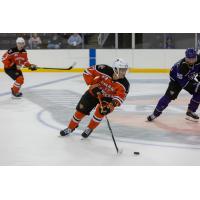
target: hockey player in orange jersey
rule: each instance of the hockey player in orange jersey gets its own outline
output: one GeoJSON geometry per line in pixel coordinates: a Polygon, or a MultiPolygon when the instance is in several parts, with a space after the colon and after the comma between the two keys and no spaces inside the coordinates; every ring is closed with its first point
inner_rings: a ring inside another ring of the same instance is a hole
{"type": "Polygon", "coordinates": [[[31,70],[37,70],[36,65],[32,64],[28,61],[27,53],[25,49],[25,41],[22,37],[18,37],[16,41],[16,47],[10,49],[3,55],[2,60],[2,61],[4,65],[4,69],[5,73],[9,76],[15,81],[11,89],[12,95],[15,97],[21,97],[22,95],[22,93],[20,91],[20,89],[24,82],[24,79],[23,74],[21,70],[23,68],[28,68],[31,70]]]}
{"type": "Polygon", "coordinates": [[[60,135],[63,136],[67,135],[73,132],[78,126],[81,121],[85,116],[90,114],[91,111],[95,108],[93,116],[84,132],[82,133],[82,137],[87,138],[100,123],[104,117],[106,115],[110,113],[117,107],[121,105],[126,98],[129,91],[129,83],[125,76],[128,69],[128,64],[124,60],[119,58],[114,61],[112,67],[104,64],[98,65],[93,66],[86,69],[83,74],[84,79],[89,88],[83,95],[77,105],[76,110],[67,128],[60,131],[60,135]],[[103,106],[100,105],[98,97],[102,100],[103,106]]]}

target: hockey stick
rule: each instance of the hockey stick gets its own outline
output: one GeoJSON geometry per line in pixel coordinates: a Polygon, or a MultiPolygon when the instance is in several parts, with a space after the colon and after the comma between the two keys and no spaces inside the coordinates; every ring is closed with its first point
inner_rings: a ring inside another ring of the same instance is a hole
{"type": "MultiPolygon", "coordinates": [[[[122,153],[122,150],[119,150],[119,149],[116,143],[112,129],[108,118],[105,114],[105,116],[107,124],[108,127],[112,137],[112,139],[114,143],[117,153],[118,155],[118,153],[122,153]]],[[[103,108],[102,101],[100,97],[100,94],[98,94],[98,98],[101,108],[103,108]]]]}
{"type": "Polygon", "coordinates": [[[37,67],[37,69],[46,69],[59,70],[70,70],[78,63],[74,62],[70,67],[64,68],[56,68],[42,67],[37,67]]]}

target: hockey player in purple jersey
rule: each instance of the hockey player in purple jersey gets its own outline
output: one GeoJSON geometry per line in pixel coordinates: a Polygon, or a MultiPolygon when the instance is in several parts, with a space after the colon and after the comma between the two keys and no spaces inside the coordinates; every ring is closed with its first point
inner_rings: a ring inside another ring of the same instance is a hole
{"type": "Polygon", "coordinates": [[[170,80],[169,85],[165,94],[159,101],[153,113],[147,117],[147,121],[152,121],[156,118],[161,115],[164,109],[168,106],[171,101],[176,99],[182,89],[186,90],[188,93],[192,95],[192,97],[189,103],[188,108],[186,112],[186,119],[188,120],[195,121],[195,122],[199,120],[199,116],[195,113],[197,110],[200,103],[200,54],[199,56],[194,48],[188,48],[185,53],[185,58],[184,58],[179,61],[171,68],[170,75],[170,80]]]}

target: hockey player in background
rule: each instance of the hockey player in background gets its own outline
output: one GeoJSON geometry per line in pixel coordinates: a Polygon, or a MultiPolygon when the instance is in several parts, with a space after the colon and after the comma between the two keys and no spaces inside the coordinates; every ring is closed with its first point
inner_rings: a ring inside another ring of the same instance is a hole
{"type": "Polygon", "coordinates": [[[114,62],[112,67],[103,64],[90,67],[84,71],[83,76],[86,83],[90,88],[84,93],[76,107],[76,111],[73,116],[67,128],[59,132],[61,136],[67,135],[73,132],[78,126],[81,121],[85,116],[90,114],[91,111],[95,108],[94,114],[87,127],[83,133],[82,132],[82,137],[87,138],[100,123],[104,117],[106,115],[110,113],[117,107],[121,105],[125,99],[129,91],[129,83],[125,76],[128,69],[128,64],[122,59],[116,59],[114,62]],[[103,103],[101,107],[98,97],[102,100],[103,103]]]}
{"type": "Polygon", "coordinates": [[[148,121],[152,121],[156,118],[161,115],[163,111],[168,105],[171,101],[176,99],[182,89],[186,90],[188,92],[192,95],[186,114],[186,119],[189,120],[193,121],[197,121],[199,120],[199,116],[195,113],[197,111],[200,101],[200,54],[199,56],[194,48],[188,48],[185,53],[185,57],[179,61],[171,68],[170,75],[170,80],[168,88],[165,94],[159,101],[153,113],[149,116],[147,118],[148,121]]]}
{"type": "Polygon", "coordinates": [[[9,76],[15,81],[11,89],[12,95],[15,97],[20,97],[22,96],[22,92],[21,94],[20,89],[24,82],[24,78],[21,69],[24,68],[28,68],[31,70],[37,70],[36,65],[32,64],[28,61],[27,53],[25,49],[25,41],[22,37],[18,37],[16,41],[16,47],[10,49],[3,55],[2,60],[4,67],[5,73],[9,76]]]}

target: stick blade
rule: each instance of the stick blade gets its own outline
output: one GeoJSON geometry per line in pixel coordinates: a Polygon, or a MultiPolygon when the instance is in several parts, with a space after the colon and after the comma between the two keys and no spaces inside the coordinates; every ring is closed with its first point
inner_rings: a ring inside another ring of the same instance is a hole
{"type": "Polygon", "coordinates": [[[123,149],[119,149],[117,153],[118,155],[119,153],[119,155],[123,153],[123,149]]]}

